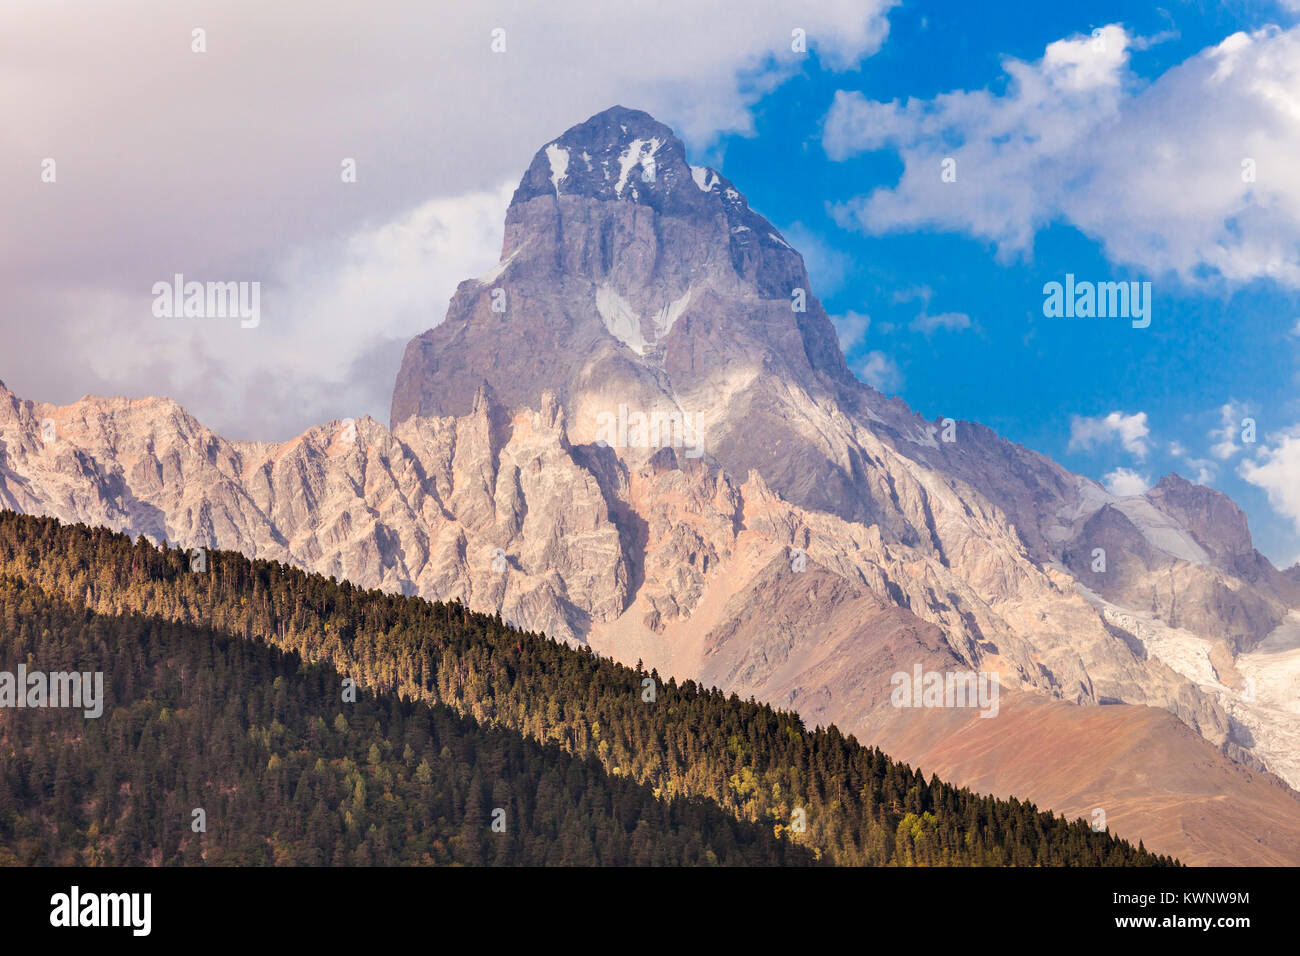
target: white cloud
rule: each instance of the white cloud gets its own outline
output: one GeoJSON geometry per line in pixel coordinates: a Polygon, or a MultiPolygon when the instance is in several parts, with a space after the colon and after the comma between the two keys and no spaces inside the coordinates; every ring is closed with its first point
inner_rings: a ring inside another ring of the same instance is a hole
{"type": "Polygon", "coordinates": [[[1140,460],[1145,459],[1149,449],[1149,428],[1146,412],[1140,412],[1130,415],[1116,410],[1105,416],[1094,417],[1072,416],[1069,450],[1091,450],[1095,445],[1118,441],[1125,450],[1140,460]]]}
{"type": "Polygon", "coordinates": [[[470,3],[393,0],[378,17],[353,4],[244,0],[205,5],[199,18],[189,4],[144,0],[125,5],[81,4],[75,17],[36,0],[7,0],[0,8],[5,50],[0,100],[0,208],[17,228],[0,229],[0,335],[5,343],[1,377],[24,397],[64,402],[90,391],[173,395],[214,428],[262,438],[280,437],[303,420],[386,409],[391,380],[359,383],[359,370],[386,375],[404,341],[441,320],[452,283],[495,263],[501,240],[500,209],[487,237],[478,212],[497,201],[497,184],[518,179],[537,149],[574,124],[616,103],[647,110],[679,131],[694,153],[709,150],[723,133],[753,133],[752,108],[762,95],[809,63],[791,49],[791,29],[804,28],[810,52],[831,69],[853,68],[885,39],[892,0],[834,0],[814,5],[778,0],[737,13],[727,0],[698,0],[684,25],[681,5],[656,0],[470,3]],[[165,328],[140,318],[140,297],[177,271],[202,280],[262,281],[264,324],[233,343],[216,326],[165,328]],[[430,237],[420,211],[436,198],[440,217],[469,217],[463,245],[430,237]],[[190,52],[196,21],[207,31],[207,53],[190,52]],[[39,181],[46,156],[57,160],[57,183],[39,181]],[[341,162],[356,159],[357,183],[341,183],[341,162]],[[506,29],[506,53],[491,52],[491,30],[506,29]],[[320,312],[312,322],[302,316],[307,302],[320,312]]]}
{"type": "Polygon", "coordinates": [[[829,316],[836,330],[842,352],[846,355],[855,347],[864,340],[871,323],[870,315],[849,311],[841,315],[829,316]]]}
{"type": "Polygon", "coordinates": [[[860,377],[867,383],[879,391],[886,393],[896,393],[903,383],[903,375],[896,362],[882,351],[874,350],[869,352],[860,370],[860,377]]]}
{"type": "Polygon", "coordinates": [[[1101,242],[1110,260],[1160,274],[1172,271],[1191,283],[1216,274],[1234,282],[1266,277],[1300,288],[1300,178],[1293,174],[1300,151],[1300,27],[1234,34],[1144,84],[1128,69],[1130,50],[1144,46],[1114,24],[1093,37],[1076,37],[1051,43],[1037,62],[1006,59],[1007,92],[957,91],[926,100],[878,102],[840,90],[825,121],[824,146],[832,159],[883,148],[897,149],[905,165],[899,184],[837,206],[839,221],[878,234],[891,230],[932,227],[967,232],[994,242],[1003,258],[1030,253],[1036,232],[1053,221],[1066,221],[1101,242]],[[943,159],[955,159],[956,182],[943,182],[940,173],[943,159]]]}
{"type": "Polygon", "coordinates": [[[936,315],[931,315],[924,313],[917,316],[910,324],[911,330],[921,332],[928,336],[938,330],[959,331],[971,327],[971,320],[967,314],[959,312],[947,312],[936,315]]]}
{"type": "Polygon", "coordinates": [[[1196,457],[1192,455],[1186,445],[1176,439],[1169,442],[1167,448],[1169,455],[1182,460],[1190,471],[1191,479],[1195,484],[1206,485],[1211,485],[1217,475],[1218,464],[1209,459],[1196,457]]]}
{"type": "Polygon", "coordinates": [[[493,190],[427,202],[385,224],[361,230],[346,240],[299,247],[271,266],[262,281],[261,320],[257,328],[241,329],[238,319],[162,319],[153,317],[148,286],[135,295],[72,294],[63,303],[66,325],[41,328],[39,335],[59,335],[64,341],[96,344],[92,350],[57,349],[34,339],[25,344],[33,351],[44,351],[62,363],[59,371],[83,394],[163,394],[176,399],[206,425],[231,438],[286,438],[317,422],[367,414],[387,424],[392,385],[405,344],[412,334],[440,323],[457,283],[487,271],[500,257],[503,216],[514,186],[510,183],[493,190]]]}
{"type": "Polygon", "coordinates": [[[1217,475],[1217,467],[1215,463],[1207,459],[1188,457],[1186,461],[1187,465],[1195,471],[1194,477],[1191,479],[1195,484],[1208,486],[1212,485],[1217,475]]]}
{"type": "Polygon", "coordinates": [[[1261,448],[1256,460],[1244,459],[1238,467],[1238,472],[1243,479],[1265,490],[1270,504],[1275,511],[1291,520],[1297,532],[1300,533],[1300,425],[1276,437],[1276,443],[1270,448],[1261,448]]]}
{"type": "Polygon", "coordinates": [[[1216,442],[1209,448],[1212,455],[1222,461],[1229,459],[1241,451],[1241,447],[1237,442],[1242,427],[1241,423],[1248,410],[1246,406],[1235,401],[1229,401],[1220,407],[1221,426],[1211,430],[1208,436],[1216,442]]]}
{"type": "Polygon", "coordinates": [[[895,290],[891,297],[893,302],[900,303],[920,299],[923,304],[923,309],[927,307],[933,295],[933,290],[928,286],[922,285],[895,290]]]}
{"type": "Polygon", "coordinates": [[[1131,469],[1120,467],[1104,476],[1103,484],[1110,493],[1117,496],[1124,497],[1141,494],[1153,486],[1149,476],[1141,474],[1131,469]]]}

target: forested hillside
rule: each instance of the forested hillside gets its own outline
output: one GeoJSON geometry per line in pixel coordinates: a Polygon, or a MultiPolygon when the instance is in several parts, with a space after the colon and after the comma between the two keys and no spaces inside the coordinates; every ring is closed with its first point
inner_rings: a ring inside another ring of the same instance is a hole
{"type": "Polygon", "coordinates": [[[0,660],[38,662],[49,671],[93,668],[105,671],[107,704],[98,720],[64,708],[0,712],[0,862],[67,864],[769,864],[813,862],[813,854],[702,799],[659,800],[645,787],[606,772],[598,762],[459,716],[446,707],[358,693],[355,704],[342,702],[340,675],[326,665],[303,665],[295,655],[205,629],[132,614],[108,618],[69,605],[10,578],[0,578],[0,660]],[[202,809],[205,832],[195,832],[195,810],[202,809]],[[489,826],[498,807],[501,833],[489,826]]]}
{"type": "Polygon", "coordinates": [[[1,712],[0,843],[20,862],[61,862],[73,855],[102,862],[469,863],[823,862],[882,865],[1159,865],[1173,862],[1017,801],[994,800],[929,779],[832,728],[809,731],[797,717],[685,682],[680,686],[451,605],[362,590],[277,564],[214,551],[197,567],[184,552],[100,529],[0,511],[0,669],[30,660],[33,667],[104,670],[108,699],[102,719],[84,720],[79,711],[1,712]],[[345,704],[339,688],[345,675],[376,695],[345,704]],[[190,810],[202,805],[209,813],[206,840],[190,834],[190,810]],[[490,813],[506,808],[507,836],[490,832],[490,813]]]}

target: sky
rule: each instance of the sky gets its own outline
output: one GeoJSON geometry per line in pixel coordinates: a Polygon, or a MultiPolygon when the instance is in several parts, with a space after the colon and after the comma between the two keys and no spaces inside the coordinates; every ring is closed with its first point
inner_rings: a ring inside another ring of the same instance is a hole
{"type": "Polygon", "coordinates": [[[283,440],[318,422],[367,414],[383,422],[404,343],[441,320],[455,284],[496,264],[508,196],[538,147],[613,103],[646,110],[679,131],[694,162],[718,166],[801,252],[856,375],[929,416],[979,421],[1122,494],[1140,493],[1171,471],[1226,492],[1246,510],[1257,546],[1281,567],[1300,558],[1300,1],[1034,4],[836,0],[734,4],[718,0],[467,4],[138,0],[131,4],[10,0],[0,7],[0,377],[20,397],[63,403],[85,395],[168,395],[227,437],[283,440]],[[156,317],[153,286],[174,277],[261,283],[261,322],[156,317]],[[1149,291],[1149,319],[1046,315],[1046,284],[1124,282],[1149,291]]]}

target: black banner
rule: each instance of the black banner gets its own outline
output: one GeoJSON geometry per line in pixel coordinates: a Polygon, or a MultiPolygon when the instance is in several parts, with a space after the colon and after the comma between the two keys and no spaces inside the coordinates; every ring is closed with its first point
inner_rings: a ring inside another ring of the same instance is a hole
{"type": "Polygon", "coordinates": [[[795,934],[803,939],[860,935],[864,942],[892,929],[941,945],[953,945],[952,933],[986,931],[990,937],[1039,931],[1074,940],[1118,939],[1183,940],[1194,934],[1230,946],[1255,929],[1283,926],[1280,873],[1262,869],[1107,870],[743,869],[718,872],[699,869],[566,869],[544,872],[532,869],[71,869],[0,869],[0,910],[7,940],[83,944],[96,939],[122,946],[275,942],[366,943],[377,935],[413,933],[447,945],[467,933],[487,944],[544,936],[577,942],[657,940],[698,929],[718,929],[738,937],[795,934]]]}

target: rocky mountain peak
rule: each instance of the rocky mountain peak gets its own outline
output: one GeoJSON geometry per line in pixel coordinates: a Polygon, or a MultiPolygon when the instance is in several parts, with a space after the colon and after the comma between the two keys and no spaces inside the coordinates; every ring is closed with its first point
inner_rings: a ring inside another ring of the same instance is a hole
{"type": "Polygon", "coordinates": [[[660,207],[664,198],[676,195],[684,175],[689,178],[684,146],[671,129],[643,111],[614,106],[573,127],[537,151],[512,200],[512,207],[544,195],[576,195],[605,200],[637,201],[660,207]]]}
{"type": "MultiPolygon", "coordinates": [[[[566,131],[537,150],[507,210],[501,263],[487,275],[460,284],[443,323],[409,343],[393,394],[392,425],[408,418],[466,414],[479,383],[488,381],[505,408],[539,407],[544,389],[554,389],[576,442],[593,442],[598,418],[620,412],[716,414],[732,395],[760,377],[772,388],[784,381],[810,393],[829,394],[829,379],[856,388],[839,349],[834,328],[812,293],[802,258],[771,223],[749,208],[746,198],[718,171],[689,164],[682,141],[666,126],[642,111],[613,106],[566,131]]],[[[729,462],[742,475],[749,462],[729,462]]]]}
{"type": "Polygon", "coordinates": [[[614,106],[573,127],[537,151],[511,201],[512,211],[539,197],[576,196],[608,202],[640,203],[663,215],[708,220],[722,213],[734,231],[754,233],[747,239],[793,251],[768,220],[749,209],[747,200],[733,184],[713,168],[688,163],[684,145],[671,129],[643,111],[614,106]]]}
{"type": "Polygon", "coordinates": [[[1254,550],[1245,513],[1227,496],[1211,488],[1193,483],[1175,473],[1166,474],[1146,495],[1159,509],[1179,521],[1209,553],[1224,560],[1239,555],[1254,555],[1254,550]]]}
{"type": "MultiPolygon", "coordinates": [[[[671,129],[644,112],[615,106],[575,126],[538,150],[518,186],[507,213],[500,274],[548,267],[552,273],[577,274],[611,288],[622,300],[649,299],[646,305],[670,318],[679,311],[692,274],[707,273],[766,298],[788,298],[794,288],[808,289],[802,258],[770,222],[751,209],[745,196],[717,170],[688,163],[684,146],[671,129]]],[[[628,344],[639,352],[659,339],[666,328],[629,329],[628,344]]],[[[609,311],[627,312],[607,296],[609,311]]]]}

